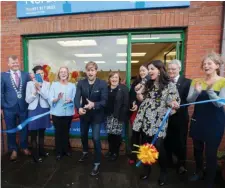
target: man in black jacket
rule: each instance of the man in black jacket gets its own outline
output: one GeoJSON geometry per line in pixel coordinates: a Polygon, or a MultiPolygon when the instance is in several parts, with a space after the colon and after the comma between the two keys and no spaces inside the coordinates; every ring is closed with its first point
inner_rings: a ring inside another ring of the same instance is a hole
{"type": "MultiPolygon", "coordinates": [[[[188,110],[188,106],[184,107],[181,107],[174,115],[170,116],[169,121],[167,133],[167,137],[165,143],[166,150],[168,155],[168,158],[171,163],[173,163],[172,156],[173,153],[177,158],[178,159],[177,164],[177,171],[179,174],[183,174],[187,171],[185,167],[186,155],[186,145],[188,128],[189,118],[188,110]]],[[[181,70],[181,63],[179,60],[173,59],[168,65],[168,73],[171,79],[171,81],[175,83],[177,87],[181,100],[181,105],[187,103],[186,99],[188,94],[191,82],[192,81],[188,79],[183,76],[180,76],[179,73],[181,70]]]]}
{"type": "Polygon", "coordinates": [[[83,147],[83,152],[82,156],[78,162],[84,162],[88,155],[88,135],[90,125],[92,130],[92,137],[94,145],[95,151],[94,163],[94,167],[90,175],[94,176],[98,174],[99,172],[101,153],[100,131],[101,125],[104,121],[104,108],[106,104],[108,96],[108,91],[106,82],[97,78],[96,78],[98,66],[95,62],[88,62],[85,67],[86,71],[87,78],[78,82],[77,87],[75,99],[75,105],[80,115],[80,123],[81,139],[83,147]]]}

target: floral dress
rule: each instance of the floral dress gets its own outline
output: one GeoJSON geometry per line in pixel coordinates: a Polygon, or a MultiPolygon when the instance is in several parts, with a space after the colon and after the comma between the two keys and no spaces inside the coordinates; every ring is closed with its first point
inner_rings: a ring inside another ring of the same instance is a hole
{"type": "MultiPolygon", "coordinates": [[[[180,98],[175,84],[171,82],[162,90],[161,94],[159,94],[159,89],[157,85],[156,84],[154,85],[152,90],[148,92],[143,101],[141,104],[136,117],[134,121],[133,130],[136,131],[140,131],[140,129],[148,136],[153,136],[156,134],[165,114],[166,114],[167,110],[168,110],[168,106],[172,101],[176,101],[180,104],[180,98]]],[[[158,136],[158,137],[162,137],[165,138],[166,134],[166,130],[168,125],[167,121],[166,124],[160,132],[158,136]]]]}

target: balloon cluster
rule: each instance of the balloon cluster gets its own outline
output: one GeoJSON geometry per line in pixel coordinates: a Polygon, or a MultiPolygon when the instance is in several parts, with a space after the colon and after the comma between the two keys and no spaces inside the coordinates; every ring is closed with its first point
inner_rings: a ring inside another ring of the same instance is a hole
{"type": "Polygon", "coordinates": [[[146,143],[147,144],[140,145],[142,146],[134,145],[135,146],[139,148],[139,150],[138,151],[134,151],[134,153],[137,153],[137,156],[140,161],[144,164],[148,165],[152,165],[152,164],[156,163],[157,159],[158,159],[159,153],[157,150],[154,145],[146,143]]]}
{"type": "Polygon", "coordinates": [[[52,68],[48,65],[43,65],[44,76],[44,80],[47,81],[49,81],[49,73],[51,69],[52,68]]]}
{"type": "Polygon", "coordinates": [[[69,81],[73,83],[75,83],[77,78],[78,78],[79,74],[77,71],[74,71],[70,73],[70,80],[69,81]]]}

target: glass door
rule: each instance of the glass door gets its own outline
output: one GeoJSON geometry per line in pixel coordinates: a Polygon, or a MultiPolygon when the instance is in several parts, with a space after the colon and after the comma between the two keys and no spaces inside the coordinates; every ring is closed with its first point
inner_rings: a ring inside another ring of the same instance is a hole
{"type": "Polygon", "coordinates": [[[181,33],[169,33],[167,34],[145,34],[135,35],[135,34],[128,36],[128,47],[127,51],[128,57],[127,61],[128,61],[127,67],[128,73],[130,69],[130,74],[127,74],[128,78],[127,79],[127,84],[131,86],[133,79],[134,81],[139,73],[139,67],[143,64],[149,62],[153,60],[161,60],[166,66],[167,67],[168,62],[169,62],[174,59],[177,59],[182,60],[182,52],[181,54],[183,44],[182,37],[181,33]]]}

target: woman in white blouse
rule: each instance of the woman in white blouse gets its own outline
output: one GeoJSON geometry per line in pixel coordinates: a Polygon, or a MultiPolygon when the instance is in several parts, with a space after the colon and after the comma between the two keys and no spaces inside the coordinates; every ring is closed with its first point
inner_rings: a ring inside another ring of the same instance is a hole
{"type": "MultiPolygon", "coordinates": [[[[43,67],[41,66],[35,66],[33,69],[34,74],[37,75],[32,79],[34,80],[27,83],[26,94],[26,102],[29,104],[28,109],[28,116],[29,118],[49,111],[48,97],[50,85],[50,83],[43,80],[44,76],[43,67]],[[38,80],[34,79],[36,78],[40,78],[38,80]]],[[[34,162],[42,162],[42,158],[40,157],[45,157],[49,155],[49,153],[45,152],[44,149],[44,137],[45,129],[50,127],[50,117],[51,116],[47,115],[43,117],[33,121],[29,123],[28,128],[31,132],[32,154],[34,162]]]]}

